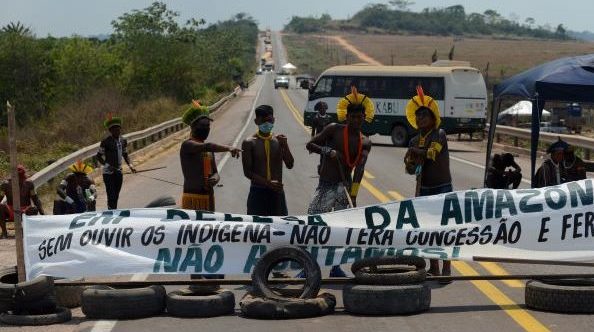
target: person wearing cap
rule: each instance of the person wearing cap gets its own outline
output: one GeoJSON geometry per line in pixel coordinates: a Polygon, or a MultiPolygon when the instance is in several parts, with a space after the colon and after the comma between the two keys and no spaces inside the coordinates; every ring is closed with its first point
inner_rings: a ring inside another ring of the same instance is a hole
{"type": "Polygon", "coordinates": [[[88,175],[94,170],[91,166],[79,160],[69,167],[70,173],[62,180],[57,189],[57,196],[54,202],[53,215],[59,215],[81,213],[89,211],[95,211],[97,193],[94,181],[88,175]]]}
{"type": "Polygon", "coordinates": [[[212,120],[209,115],[209,111],[208,107],[200,105],[199,101],[193,100],[191,105],[184,113],[182,119],[184,123],[191,127],[190,138],[183,142],[180,149],[180,156],[181,166],[184,178],[183,191],[181,202],[181,208],[186,209],[210,211],[215,211],[214,187],[220,180],[214,156],[214,153],[223,152],[230,152],[232,157],[238,158],[241,151],[231,146],[221,145],[210,142],[206,142],[210,132],[210,124],[212,120]]]}
{"type": "MultiPolygon", "coordinates": [[[[350,94],[340,100],[337,105],[337,116],[339,123],[332,123],[327,126],[307,143],[306,147],[310,152],[317,153],[326,158],[319,171],[320,177],[314,196],[308,207],[308,214],[317,214],[340,210],[356,206],[356,199],[369,153],[371,149],[371,142],[369,138],[363,135],[361,130],[364,122],[372,123],[375,111],[373,102],[365,95],[358,92],[356,87],[352,87],[350,94]]],[[[342,277],[346,276],[339,266],[333,266],[330,273],[330,277],[342,277]]]]}
{"type": "Polygon", "coordinates": [[[491,164],[487,171],[486,187],[496,189],[510,189],[510,184],[512,189],[516,189],[518,188],[522,178],[521,170],[520,166],[516,163],[512,154],[508,153],[502,154],[495,154],[492,159],[491,164]]]}
{"type": "Polygon", "coordinates": [[[535,174],[536,180],[536,188],[540,188],[548,186],[558,185],[563,183],[563,178],[565,171],[563,165],[564,152],[569,147],[567,143],[563,141],[559,138],[557,141],[550,145],[546,152],[550,155],[549,156],[538,169],[535,174]]]}
{"type": "Polygon", "coordinates": [[[249,179],[251,183],[247,203],[247,214],[262,216],[286,216],[288,212],[283,183],[283,164],[290,170],[294,165],[294,158],[290,150],[286,136],[282,134],[274,134],[272,130],[275,122],[274,111],[270,105],[261,105],[255,108],[255,123],[258,127],[257,132],[242,142],[242,164],[245,177],[249,179]]]}
{"type": "MultiPolygon", "coordinates": [[[[406,117],[411,126],[418,130],[418,135],[412,138],[404,160],[407,174],[416,175],[416,191],[415,196],[430,196],[453,191],[452,181],[449,164],[449,153],[446,132],[439,128],[441,122],[438,104],[432,97],[425,95],[421,86],[417,86],[417,95],[410,100],[406,107],[406,117]]],[[[443,261],[443,269],[439,271],[439,260],[430,258],[430,268],[427,273],[437,276],[441,274],[447,276],[451,275],[451,266],[450,261],[443,261]]]]}
{"type": "MultiPolygon", "coordinates": [[[[18,165],[17,170],[20,188],[20,213],[28,215],[44,214],[42,204],[37,194],[33,183],[27,176],[26,168],[22,165],[18,165]]],[[[0,227],[2,230],[2,237],[7,238],[8,235],[6,227],[6,221],[14,221],[14,213],[12,193],[12,180],[8,179],[0,184],[0,191],[2,192],[2,196],[0,206],[0,227]]]]}
{"type": "MultiPolygon", "coordinates": [[[[311,134],[312,139],[316,134],[321,133],[324,128],[331,123],[331,117],[326,113],[328,106],[326,102],[320,101],[315,104],[314,109],[316,113],[312,121],[311,134]]],[[[318,166],[318,175],[322,165],[324,161],[324,156],[322,153],[320,156],[320,162],[318,166]]]]}
{"type": "Polygon", "coordinates": [[[136,173],[136,169],[131,164],[127,150],[127,140],[121,134],[122,119],[118,117],[114,117],[109,113],[104,123],[104,127],[108,130],[110,134],[100,142],[99,150],[96,155],[96,160],[103,165],[103,178],[106,190],[107,198],[107,203],[108,209],[117,209],[117,205],[123,181],[122,164],[122,159],[126,162],[132,173],[136,173]]]}
{"type": "Polygon", "coordinates": [[[564,173],[562,177],[564,182],[570,182],[582,180],[587,178],[587,170],[586,163],[582,159],[575,155],[575,147],[571,145],[568,145],[564,152],[563,161],[563,167],[564,173]]]}

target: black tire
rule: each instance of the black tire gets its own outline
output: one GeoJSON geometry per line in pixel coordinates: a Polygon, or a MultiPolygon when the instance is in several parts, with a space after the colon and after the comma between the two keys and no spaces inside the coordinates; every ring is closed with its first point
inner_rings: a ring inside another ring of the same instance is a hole
{"type": "Polygon", "coordinates": [[[431,290],[427,284],[420,284],[418,285],[381,286],[363,285],[346,285],[343,289],[343,298],[345,310],[350,313],[362,315],[395,315],[419,313],[429,309],[431,300],[431,290]]]}
{"type": "Polygon", "coordinates": [[[30,301],[16,301],[13,309],[13,313],[20,315],[37,315],[54,312],[58,306],[57,307],[56,298],[54,294],[49,294],[43,298],[38,300],[30,301]]]}
{"type": "Polygon", "coordinates": [[[53,279],[46,276],[41,276],[29,281],[18,283],[17,267],[8,267],[0,270],[0,310],[4,309],[4,304],[9,298],[16,302],[31,302],[43,299],[50,294],[53,294],[54,288],[53,279]]]}
{"type": "Polygon", "coordinates": [[[170,315],[178,317],[214,317],[229,314],[234,312],[235,304],[235,298],[232,291],[221,289],[209,295],[197,295],[187,290],[179,290],[171,292],[166,296],[166,303],[167,311],[170,315]]]}
{"type": "Polygon", "coordinates": [[[176,202],[174,197],[170,196],[162,196],[153,200],[146,205],[145,208],[163,207],[170,206],[176,206],[176,202]]]}
{"type": "Polygon", "coordinates": [[[186,289],[185,289],[181,291],[189,292],[195,295],[210,295],[214,293],[215,293],[221,289],[220,285],[205,285],[193,284],[195,285],[191,285],[186,289]]]}
{"type": "Polygon", "coordinates": [[[131,319],[148,317],[162,313],[165,308],[165,298],[166,292],[163,286],[154,285],[149,287],[126,289],[115,289],[111,287],[103,286],[92,286],[84,290],[81,297],[82,311],[88,318],[97,319],[131,319]]]}
{"type": "Polygon", "coordinates": [[[414,256],[378,256],[364,259],[357,261],[351,266],[351,270],[355,276],[355,281],[357,284],[376,285],[399,285],[416,284],[424,282],[426,278],[426,270],[425,272],[426,263],[424,259],[414,256]],[[415,266],[416,270],[403,270],[401,271],[392,269],[387,271],[377,270],[379,265],[404,265],[415,266]]]}
{"type": "Polygon", "coordinates": [[[575,279],[573,280],[543,280],[541,281],[531,280],[526,283],[525,292],[525,303],[527,307],[538,310],[562,313],[594,313],[594,279],[575,279]]]}
{"type": "Polygon", "coordinates": [[[408,146],[409,140],[409,135],[406,126],[405,126],[398,124],[393,127],[391,134],[391,139],[394,146],[400,147],[404,147],[408,146]]]}
{"type": "Polygon", "coordinates": [[[7,313],[0,314],[0,322],[11,325],[28,326],[33,326],[48,325],[67,322],[67,321],[71,321],[72,317],[70,309],[62,307],[58,307],[52,312],[54,313],[35,315],[25,315],[5,314],[7,313]]]}
{"type": "Polygon", "coordinates": [[[86,287],[82,286],[56,286],[55,288],[56,300],[57,304],[62,307],[73,308],[81,306],[81,298],[82,294],[86,287]]]}
{"type": "Polygon", "coordinates": [[[307,251],[301,248],[294,246],[284,246],[272,250],[265,253],[257,262],[252,273],[252,283],[254,287],[254,291],[256,295],[265,297],[271,299],[276,299],[281,300],[286,298],[273,290],[268,284],[267,277],[275,266],[280,262],[291,260],[298,262],[302,267],[306,277],[304,286],[302,292],[297,298],[304,299],[316,297],[319,291],[321,283],[321,274],[320,267],[307,251]]]}
{"type": "Polygon", "coordinates": [[[251,318],[264,319],[287,319],[317,317],[333,313],[336,305],[336,300],[334,295],[327,293],[322,293],[315,298],[311,299],[288,299],[280,300],[263,298],[247,293],[240,302],[240,309],[243,316],[251,318]]]}

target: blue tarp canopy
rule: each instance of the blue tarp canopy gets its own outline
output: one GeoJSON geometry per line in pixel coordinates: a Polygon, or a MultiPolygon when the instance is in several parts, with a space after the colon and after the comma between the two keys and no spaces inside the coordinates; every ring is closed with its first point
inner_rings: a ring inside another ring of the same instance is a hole
{"type": "Polygon", "coordinates": [[[503,98],[508,97],[519,98],[532,101],[531,164],[531,180],[534,187],[534,177],[541,115],[546,101],[594,102],[594,54],[563,58],[540,65],[505,80],[493,88],[493,100],[489,132],[489,140],[487,150],[487,165],[488,165],[492,147],[493,136],[495,131],[497,114],[503,98]]]}

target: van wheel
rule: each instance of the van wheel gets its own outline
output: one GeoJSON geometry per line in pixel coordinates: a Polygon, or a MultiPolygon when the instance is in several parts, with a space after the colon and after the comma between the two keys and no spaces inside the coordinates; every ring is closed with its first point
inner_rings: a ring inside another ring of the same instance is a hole
{"type": "Polygon", "coordinates": [[[405,126],[401,125],[396,125],[392,130],[391,136],[392,142],[394,146],[403,147],[407,146],[409,141],[409,137],[408,132],[405,126]]]}

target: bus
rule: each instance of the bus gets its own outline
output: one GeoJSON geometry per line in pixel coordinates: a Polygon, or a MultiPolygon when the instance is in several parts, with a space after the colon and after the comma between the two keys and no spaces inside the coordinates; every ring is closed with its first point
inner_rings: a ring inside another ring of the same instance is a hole
{"type": "Polygon", "coordinates": [[[352,86],[372,99],[375,105],[375,117],[372,123],[365,123],[363,129],[364,135],[390,135],[394,146],[407,146],[415,131],[407,122],[405,114],[405,106],[416,93],[416,86],[421,84],[426,95],[433,97],[438,103],[442,121],[441,127],[449,134],[478,132],[485,128],[487,108],[487,94],[485,82],[480,71],[469,66],[448,66],[443,64],[436,66],[379,66],[359,64],[331,67],[322,73],[310,90],[304,113],[304,124],[310,127],[315,114],[314,105],[322,100],[328,104],[328,113],[336,118],[336,106],[339,100],[349,94],[352,86]]]}

